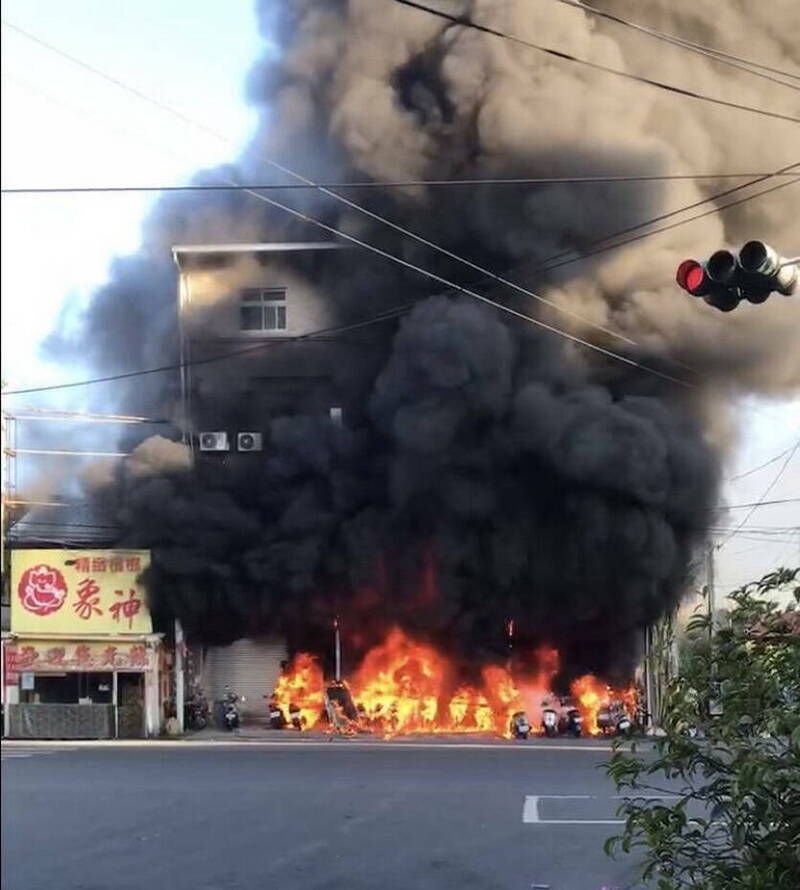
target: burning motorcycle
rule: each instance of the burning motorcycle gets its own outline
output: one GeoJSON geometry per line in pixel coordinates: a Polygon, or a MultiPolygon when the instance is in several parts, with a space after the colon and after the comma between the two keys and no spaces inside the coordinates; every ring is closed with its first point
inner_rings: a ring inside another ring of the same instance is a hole
{"type": "Polygon", "coordinates": [[[240,726],[240,716],[238,706],[240,702],[244,702],[245,698],[233,692],[226,686],[223,698],[223,725],[228,731],[232,731],[240,726]]]}
{"type": "Polygon", "coordinates": [[[272,729],[281,730],[285,728],[287,724],[286,718],[280,705],[274,697],[269,700],[267,712],[268,714],[268,726],[272,729]]]}
{"type": "Polygon", "coordinates": [[[583,718],[579,710],[570,700],[564,702],[566,709],[561,718],[561,730],[566,734],[576,738],[581,737],[582,733],[583,718]]]}
{"type": "Polygon", "coordinates": [[[545,735],[550,738],[555,738],[558,734],[558,716],[556,710],[546,702],[542,712],[542,727],[545,735]]]}
{"type": "Polygon", "coordinates": [[[289,710],[289,719],[290,723],[295,730],[300,731],[304,730],[304,721],[299,707],[295,703],[290,703],[289,710]]]}
{"type": "Polygon", "coordinates": [[[526,715],[523,711],[517,711],[512,716],[510,727],[512,736],[515,738],[524,740],[528,738],[531,731],[531,726],[526,715]]]}

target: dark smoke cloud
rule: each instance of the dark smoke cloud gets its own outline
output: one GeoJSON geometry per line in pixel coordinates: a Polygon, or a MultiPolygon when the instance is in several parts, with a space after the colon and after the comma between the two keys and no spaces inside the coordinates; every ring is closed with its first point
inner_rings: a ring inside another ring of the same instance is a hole
{"type": "Polygon", "coordinates": [[[634,632],[675,604],[685,582],[689,555],[703,534],[716,482],[715,460],[694,422],[664,401],[663,394],[628,396],[597,385],[559,360],[536,335],[506,326],[485,308],[459,300],[435,298],[422,302],[400,326],[391,356],[375,382],[368,414],[356,429],[339,429],[323,419],[282,417],[272,421],[271,452],[259,466],[211,463],[146,478],[126,467],[115,494],[122,519],[133,531],[125,543],[154,548],[156,558],[150,581],[155,609],[178,615],[201,638],[225,640],[252,631],[287,633],[294,648],[323,649],[334,614],[341,614],[346,639],[373,642],[394,622],[461,655],[492,656],[502,651],[504,618],[515,617],[520,642],[558,642],[574,667],[629,666],[634,632]]]}
{"type": "MultiPolygon", "coordinates": [[[[640,629],[675,605],[686,585],[692,552],[703,539],[718,481],[717,452],[725,432],[721,393],[791,391],[800,382],[800,356],[793,345],[799,307],[781,297],[727,317],[678,294],[671,283],[675,259],[757,234],[789,243],[800,232],[791,188],[733,214],[720,215],[545,277],[534,270],[542,259],[718,190],[715,182],[475,190],[373,189],[357,200],[458,253],[547,293],[548,298],[641,344],[632,357],[677,374],[679,359],[699,371],[693,391],[582,351],[469,301],[431,293],[429,283],[369,254],[333,250],[317,262],[280,260],[310,300],[323,303],[330,323],[345,323],[402,303],[419,302],[408,318],[339,344],[336,381],[347,420],[340,428],[301,405],[259,418],[241,380],[303,361],[300,346],[289,359],[261,353],[242,363],[221,363],[205,394],[204,410],[222,426],[246,420],[269,433],[263,459],[185,462],[176,449],[156,442],[92,488],[125,528],[123,543],[152,548],[151,600],[160,619],[177,614],[199,639],[222,642],[252,632],[285,632],[292,646],[322,650],[337,612],[354,651],[371,643],[393,621],[462,655],[493,657],[503,650],[503,622],[514,617],[522,642],[551,642],[565,649],[571,670],[629,669],[640,629]]],[[[236,168],[204,172],[200,181],[275,179],[268,156],[321,180],[662,173],[783,167],[788,123],[743,127],[737,113],[694,104],[547,59],[520,47],[388,3],[298,0],[257,4],[264,37],[279,44],[252,70],[248,94],[264,115],[236,168]]],[[[109,283],[96,294],[76,339],[54,334],[49,347],[68,359],[80,355],[106,374],[175,359],[176,280],[169,249],[177,243],[318,239],[321,234],[242,193],[163,198],[147,222],[141,252],[114,265],[109,283]]],[[[648,54],[636,36],[557,4],[477,0],[456,5],[482,22],[601,61],[678,82],[690,72],[692,87],[753,103],[774,104],[765,83],[669,48],[648,54]]],[[[292,193],[292,204],[329,223],[466,285],[481,277],[317,192],[292,193]]],[[[116,389],[126,411],[160,412],[178,419],[175,379],[155,375],[116,389]]],[[[769,15],[732,3],[729,21],[742,22],[765,58],[781,59],[799,45],[774,32],[769,15]]],[[[694,5],[698,40],[717,17],[716,3],[694,5]]],[[[657,4],[660,28],[686,34],[665,2],[657,4]]],[[[542,307],[497,289],[493,296],[532,315],[542,307]]],[[[549,312],[546,319],[596,339],[597,330],[549,312]]],[[[204,323],[213,335],[213,305],[204,323]]]]}

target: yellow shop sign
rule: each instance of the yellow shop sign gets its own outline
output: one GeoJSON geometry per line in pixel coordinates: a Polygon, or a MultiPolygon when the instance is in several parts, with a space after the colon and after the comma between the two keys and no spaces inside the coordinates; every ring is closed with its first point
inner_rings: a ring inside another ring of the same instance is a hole
{"type": "Polygon", "coordinates": [[[11,555],[11,630],[15,633],[68,634],[74,636],[84,634],[146,634],[152,632],[152,624],[146,601],[144,588],[137,580],[150,561],[149,551],[134,550],[88,550],[72,551],[59,549],[45,550],[14,550],[11,555]]]}

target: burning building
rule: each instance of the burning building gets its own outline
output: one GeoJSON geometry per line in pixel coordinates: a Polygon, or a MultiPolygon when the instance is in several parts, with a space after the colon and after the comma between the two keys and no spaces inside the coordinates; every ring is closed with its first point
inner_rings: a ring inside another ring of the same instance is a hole
{"type": "MultiPolygon", "coordinates": [[[[612,682],[629,680],[644,628],[678,604],[716,501],[720,456],[731,437],[725,406],[738,393],[793,391],[800,380],[800,358],[792,343],[799,309],[787,299],[727,318],[673,291],[670,271],[689,243],[799,234],[789,188],[627,248],[613,239],[679,207],[711,201],[716,183],[665,178],[702,166],[723,171],[737,166],[733,147],[766,171],[786,165],[779,148],[789,123],[770,120],[774,139],[740,128],[737,116],[611,78],[595,84],[594,74],[484,33],[390,4],[312,0],[287,4],[264,2],[257,7],[268,49],[250,77],[250,95],[264,115],[236,167],[202,172],[197,183],[234,183],[361,182],[361,189],[306,187],[277,196],[255,188],[165,196],[147,222],[140,254],[117,262],[74,335],[54,334],[48,347],[67,358],[79,351],[107,375],[162,364],[176,369],[116,385],[113,398],[127,410],[174,418],[174,436],[125,442],[133,454],[110,474],[87,479],[89,489],[123,528],[119,545],[152,550],[147,579],[155,621],[178,617],[192,638],[213,646],[258,637],[284,640],[288,654],[307,653],[329,676],[332,621],[339,615],[347,669],[364,698],[382,699],[362,672],[391,639],[426,649],[444,680],[416,680],[422,703],[411,723],[447,711],[483,727],[508,660],[507,621],[514,620],[515,707],[524,677],[542,671],[533,653],[555,646],[560,658],[548,684],[563,689],[590,672],[612,682]],[[577,172],[634,179],[577,187],[559,180],[577,172]]],[[[634,67],[642,59],[638,42],[577,10],[519,2],[477,1],[457,4],[483,23],[634,67]]],[[[714,77],[733,91],[743,75],[696,56],[696,77],[714,77]]],[[[748,11],[748,32],[783,46],[768,14],[748,11]]],[[[766,87],[746,81],[753,96],[766,87]]]]}

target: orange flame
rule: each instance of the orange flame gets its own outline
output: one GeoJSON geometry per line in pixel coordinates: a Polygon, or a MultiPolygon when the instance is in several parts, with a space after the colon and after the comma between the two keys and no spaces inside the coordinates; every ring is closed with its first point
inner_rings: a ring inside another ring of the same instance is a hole
{"type": "MultiPolygon", "coordinates": [[[[387,736],[411,733],[486,733],[509,736],[512,717],[516,711],[525,711],[535,734],[541,731],[541,712],[544,704],[558,701],[551,691],[553,679],[559,669],[559,652],[551,647],[540,647],[527,662],[522,662],[513,669],[489,664],[482,669],[480,685],[459,685],[453,664],[432,646],[413,640],[398,628],[393,628],[383,642],[368,651],[347,687],[361,717],[351,728],[377,732],[387,736]]],[[[320,725],[325,711],[325,684],[321,668],[313,656],[302,653],[297,656],[279,681],[273,697],[289,717],[289,708],[299,709],[304,730],[320,725]]],[[[627,703],[635,700],[635,689],[614,693],[593,675],[586,675],[572,683],[572,693],[577,698],[588,732],[598,734],[597,713],[613,694],[627,703]]]]}
{"type": "Polygon", "coordinates": [[[324,679],[322,670],[314,656],[306,653],[300,653],[294,659],[289,670],[285,671],[279,679],[272,698],[279,703],[287,718],[295,708],[299,709],[301,726],[305,729],[311,729],[319,722],[322,714],[324,687],[324,679]]]}

